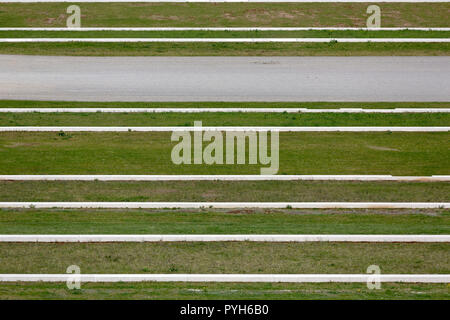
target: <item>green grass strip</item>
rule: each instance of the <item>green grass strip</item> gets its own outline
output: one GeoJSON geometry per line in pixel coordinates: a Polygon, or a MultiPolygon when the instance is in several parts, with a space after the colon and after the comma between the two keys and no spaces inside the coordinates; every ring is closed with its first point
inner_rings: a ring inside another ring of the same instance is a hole
{"type": "MultiPolygon", "coordinates": [[[[81,4],[82,26],[86,27],[113,26],[131,27],[135,26],[146,27],[164,26],[169,27],[248,27],[252,26],[261,27],[289,26],[296,27],[328,27],[332,26],[365,27],[368,16],[366,12],[367,8],[371,3],[335,3],[328,3],[85,3],[81,4]]],[[[381,7],[383,27],[443,27],[450,26],[448,18],[449,3],[382,3],[381,7]]],[[[68,5],[64,3],[35,3],[31,4],[15,3],[4,4],[0,5],[0,16],[1,26],[18,27],[65,27],[67,15],[66,10],[68,5]]]]}
{"type": "Polygon", "coordinates": [[[221,283],[159,283],[154,282],[134,283],[83,283],[80,290],[69,290],[65,283],[25,283],[0,283],[1,299],[70,299],[74,300],[87,299],[117,299],[121,300],[132,299],[140,300],[145,299],[185,299],[189,300],[200,299],[232,300],[239,299],[253,299],[257,300],[272,299],[294,299],[298,300],[319,299],[383,299],[406,299],[410,300],[449,299],[448,284],[399,284],[383,283],[380,290],[369,290],[366,284],[326,284],[322,283],[314,284],[295,284],[221,283]]]}
{"type": "Polygon", "coordinates": [[[343,114],[329,113],[295,113],[245,113],[239,112],[221,113],[212,113],[207,112],[203,113],[11,113],[1,114],[0,121],[0,126],[193,126],[194,121],[202,121],[204,126],[446,126],[450,124],[450,113],[410,113],[384,114],[374,113],[370,114],[354,113],[343,114]]]}
{"type": "Polygon", "coordinates": [[[450,234],[450,215],[448,210],[356,210],[292,210],[242,210],[212,211],[208,209],[193,211],[175,210],[72,210],[2,209],[0,213],[0,234],[7,234],[450,234]]]}
{"type": "Polygon", "coordinates": [[[450,51],[450,43],[343,43],[332,42],[328,43],[166,43],[93,43],[45,43],[40,42],[36,43],[0,43],[0,54],[42,55],[85,56],[448,56],[450,51]]]}
{"type": "MultiPolygon", "coordinates": [[[[260,174],[261,165],[243,165],[231,164],[213,165],[173,164],[171,157],[172,148],[179,142],[171,142],[171,132],[109,132],[105,133],[81,132],[77,133],[17,132],[5,132],[0,134],[0,174],[260,174]]],[[[279,133],[280,157],[278,174],[381,174],[404,175],[449,175],[448,162],[450,142],[448,132],[424,133],[393,133],[389,132],[371,133],[303,132],[301,133],[279,133]]]]}
{"type": "Polygon", "coordinates": [[[74,264],[80,266],[82,273],[125,273],[129,274],[140,273],[239,273],[282,274],[297,273],[301,274],[320,273],[365,273],[368,266],[378,264],[384,274],[445,274],[450,272],[450,244],[446,243],[392,243],[388,244],[350,243],[273,243],[227,242],[201,243],[186,242],[182,243],[70,243],[61,244],[27,243],[0,243],[0,254],[2,258],[0,273],[65,273],[67,267],[74,264]]]}
{"type": "Polygon", "coordinates": [[[450,31],[419,31],[413,30],[391,31],[344,31],[312,30],[310,31],[80,31],[0,31],[0,38],[450,38],[450,31]]]}
{"type": "Polygon", "coordinates": [[[232,181],[176,181],[128,182],[44,181],[0,181],[0,201],[29,201],[50,202],[54,201],[75,202],[182,202],[276,202],[280,201],[301,202],[424,202],[448,202],[450,193],[450,183],[446,182],[431,183],[427,182],[363,182],[341,181],[232,181]]]}

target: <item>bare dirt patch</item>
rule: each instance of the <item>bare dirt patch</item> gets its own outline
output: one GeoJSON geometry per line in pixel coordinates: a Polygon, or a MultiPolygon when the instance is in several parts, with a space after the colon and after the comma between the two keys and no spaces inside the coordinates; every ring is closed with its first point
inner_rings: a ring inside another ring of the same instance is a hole
{"type": "Polygon", "coordinates": [[[290,14],[292,13],[285,12],[281,11],[283,12],[280,12],[276,15],[278,18],[293,19],[297,18],[296,15],[290,14]]]}
{"type": "Polygon", "coordinates": [[[230,13],[225,13],[224,12],[223,17],[228,20],[233,20],[231,21],[238,19],[230,13]]]}
{"type": "Polygon", "coordinates": [[[166,16],[155,14],[149,16],[149,19],[154,20],[161,21],[165,21],[169,20],[172,21],[177,21],[181,19],[177,16],[166,16]]]}
{"type": "Polygon", "coordinates": [[[394,151],[399,152],[400,150],[393,148],[377,146],[370,146],[369,144],[368,148],[375,150],[382,151],[394,151]]]}
{"type": "Polygon", "coordinates": [[[14,142],[16,143],[11,143],[3,146],[6,148],[12,148],[25,147],[29,147],[39,145],[36,143],[28,143],[14,142]]]}
{"type": "Polygon", "coordinates": [[[55,18],[53,17],[49,17],[45,19],[45,23],[49,25],[53,25],[53,24],[62,22],[66,19],[66,15],[62,14],[59,15],[59,16],[55,18]]]}

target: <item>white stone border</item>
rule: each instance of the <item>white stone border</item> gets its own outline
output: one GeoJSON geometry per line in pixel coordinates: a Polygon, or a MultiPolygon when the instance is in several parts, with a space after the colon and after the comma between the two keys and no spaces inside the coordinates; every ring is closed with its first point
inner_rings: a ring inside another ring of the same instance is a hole
{"type": "Polygon", "coordinates": [[[445,43],[450,42],[450,38],[0,38],[0,43],[32,43],[36,42],[43,43],[58,43],[81,42],[110,43],[139,43],[143,42],[148,43],[170,42],[183,43],[327,43],[331,42],[348,43],[428,43],[445,43]]]}
{"type": "Polygon", "coordinates": [[[141,282],[145,281],[166,282],[271,282],[276,283],[280,282],[291,283],[343,282],[352,282],[365,283],[369,281],[374,281],[375,276],[377,281],[384,282],[423,283],[450,283],[450,275],[446,274],[382,274],[378,275],[368,274],[81,274],[77,275],[71,274],[0,274],[0,282],[60,282],[73,281],[75,278],[81,282],[141,282]]]}
{"type": "Polygon", "coordinates": [[[205,126],[201,127],[196,127],[192,126],[186,127],[181,126],[169,127],[125,127],[110,127],[106,126],[100,127],[76,127],[56,126],[52,127],[46,126],[10,126],[6,127],[0,127],[0,132],[58,132],[60,131],[73,132],[157,132],[212,131],[230,131],[234,132],[251,131],[268,131],[291,132],[385,132],[389,131],[394,132],[446,132],[450,131],[450,127],[441,127],[437,126],[429,127],[402,127],[398,126],[386,127],[379,126],[375,127],[366,126],[360,127],[356,126],[342,127],[335,126],[329,127],[320,126],[314,127],[256,127],[244,127],[240,126],[232,127],[229,126],[225,127],[220,126],[212,127],[205,126]]]}
{"type": "Polygon", "coordinates": [[[59,242],[70,243],[115,242],[222,242],[239,241],[262,242],[359,242],[390,243],[394,242],[409,243],[425,243],[450,242],[450,235],[238,235],[232,235],[211,234],[207,235],[0,235],[0,242],[32,242],[55,243],[59,242]]]}
{"type": "Polygon", "coordinates": [[[450,181],[450,175],[414,176],[371,175],[97,175],[92,175],[0,175],[0,181],[294,181],[298,180],[307,181],[393,181],[416,182],[446,182],[450,181]]]}
{"type": "Polygon", "coordinates": [[[382,27],[378,28],[356,27],[86,27],[78,28],[56,27],[0,27],[0,31],[73,31],[77,32],[90,31],[409,31],[450,31],[450,28],[446,27],[382,27]]]}
{"type": "Polygon", "coordinates": [[[46,113],[96,113],[100,112],[111,113],[191,113],[216,112],[225,113],[229,112],[258,113],[395,113],[450,113],[450,108],[404,108],[382,109],[345,108],[333,109],[320,109],[298,108],[238,108],[234,107],[226,108],[101,108],[93,107],[91,108],[0,108],[0,113],[31,113],[35,112],[46,113]]]}
{"type": "Polygon", "coordinates": [[[296,209],[450,209],[450,202],[0,202],[0,208],[37,208],[48,209],[52,208],[71,209],[81,209],[85,208],[92,209],[117,209],[121,208],[126,209],[210,209],[214,208],[221,209],[259,208],[274,209],[285,209],[289,208],[296,209]]]}

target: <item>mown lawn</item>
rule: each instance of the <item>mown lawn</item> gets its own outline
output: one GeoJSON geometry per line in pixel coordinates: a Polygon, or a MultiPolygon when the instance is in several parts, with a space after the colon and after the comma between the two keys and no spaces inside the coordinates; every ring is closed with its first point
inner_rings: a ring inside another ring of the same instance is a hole
{"type": "Polygon", "coordinates": [[[371,290],[363,283],[337,283],[333,284],[323,283],[308,284],[250,283],[176,283],[154,282],[132,283],[81,283],[81,290],[69,290],[65,283],[38,283],[23,282],[19,283],[0,283],[0,299],[113,299],[133,299],[137,300],[148,299],[183,299],[187,300],[202,299],[230,300],[239,299],[253,299],[257,300],[272,299],[294,299],[298,300],[335,299],[412,299],[416,300],[429,299],[449,299],[449,286],[445,284],[415,284],[383,283],[380,290],[371,290]]]}
{"type": "Polygon", "coordinates": [[[83,274],[98,273],[104,274],[113,273],[135,274],[140,273],[173,273],[226,274],[230,273],[265,274],[340,274],[365,273],[369,265],[379,265],[383,274],[448,274],[450,270],[450,243],[327,243],[323,242],[297,243],[245,242],[185,242],[181,243],[167,242],[154,243],[0,243],[0,255],[2,259],[0,266],[0,273],[37,273],[42,274],[65,273],[68,266],[78,264],[83,274]]]}
{"type": "Polygon", "coordinates": [[[85,42],[67,43],[50,43],[37,42],[33,43],[0,43],[0,54],[42,55],[55,56],[60,55],[65,56],[448,56],[450,51],[450,43],[426,43],[422,42],[408,43],[340,43],[336,42],[324,43],[196,43],[171,43],[167,42],[155,43],[89,43],[85,42]]]}
{"type": "Polygon", "coordinates": [[[134,201],[173,202],[228,202],[281,202],[285,201],[294,202],[375,202],[448,202],[450,193],[450,182],[376,182],[336,181],[154,181],[144,182],[58,181],[0,181],[0,201],[39,201],[44,202],[59,201],[74,202],[81,201],[130,202],[134,201]]]}
{"type": "Polygon", "coordinates": [[[68,31],[0,31],[0,38],[449,38],[450,31],[419,31],[413,30],[391,31],[340,31],[317,30],[299,31],[81,31],[72,30],[68,31]]]}
{"type": "MultiPolygon", "coordinates": [[[[365,273],[368,265],[377,264],[383,273],[425,273],[446,274],[450,272],[450,245],[446,243],[394,243],[380,244],[358,243],[138,243],[70,244],[0,243],[0,273],[64,273],[69,265],[80,265],[82,273],[365,273]]],[[[338,234],[449,234],[449,210],[216,210],[28,210],[0,210],[0,234],[133,234],[154,233],[203,234],[207,233],[338,234]]],[[[247,201],[293,199],[300,201],[392,201],[445,201],[448,193],[447,183],[262,182],[166,182],[160,183],[98,182],[0,182],[0,201],[34,200],[39,201],[155,201],[174,200],[215,201],[229,199],[247,201]]],[[[176,166],[170,161],[170,152],[175,143],[170,141],[170,133],[0,133],[0,174],[203,174],[259,173],[260,165],[176,166]]],[[[417,175],[448,174],[449,146],[448,133],[308,133],[280,135],[280,174],[374,174],[417,175]]],[[[368,290],[365,284],[147,283],[85,283],[81,290],[69,291],[64,283],[0,283],[0,299],[344,299],[449,299],[449,284],[383,284],[381,290],[368,290]]],[[[145,4],[81,4],[83,26],[358,26],[365,27],[367,4],[145,4]]],[[[232,56],[373,55],[449,55],[449,43],[325,43],[270,43],[266,44],[206,43],[47,43],[9,44],[1,43],[0,54],[174,56],[228,55],[232,56]]],[[[191,125],[194,120],[203,120],[204,125],[277,125],[283,126],[384,125],[436,126],[448,124],[448,114],[359,115],[245,114],[0,114],[0,125],[170,125],[176,126],[191,125]]],[[[226,107],[230,106],[363,107],[449,107],[448,103],[300,103],[235,104],[215,103],[157,103],[151,104],[0,101],[0,107],[93,106],[163,106],[226,107]]],[[[391,33],[346,32],[272,33],[251,32],[247,33],[80,33],[76,36],[215,37],[335,37],[339,36],[358,37],[446,37],[446,33],[405,32],[391,33]]],[[[65,25],[67,3],[41,4],[0,4],[0,26],[53,27],[65,25]]],[[[382,4],[382,26],[401,26],[448,27],[449,4],[394,4],[382,4]]],[[[35,33],[11,32],[0,34],[4,37],[73,36],[72,33],[35,33]]]]}
{"type": "Polygon", "coordinates": [[[450,113],[408,113],[388,114],[370,113],[372,114],[354,113],[343,114],[327,113],[244,113],[240,112],[210,113],[69,113],[34,113],[6,113],[0,115],[0,126],[192,126],[195,121],[202,121],[203,126],[448,126],[450,122],[450,113]]]}
{"type": "Polygon", "coordinates": [[[27,209],[1,209],[0,214],[0,234],[7,234],[450,234],[450,219],[449,210],[426,209],[388,210],[378,209],[364,210],[360,209],[300,210],[289,209],[281,210],[214,210],[210,209],[196,210],[63,210],[54,209],[50,210],[27,209]]]}
{"type": "MultiPolygon", "coordinates": [[[[367,18],[366,10],[369,3],[174,3],[83,3],[81,7],[83,27],[224,27],[346,27],[365,27],[367,18]]],[[[300,56],[329,55],[333,56],[372,55],[449,55],[449,43],[265,43],[94,43],[1,43],[0,54],[80,55],[85,56],[251,56],[300,56]]],[[[447,27],[448,21],[449,3],[382,3],[382,27],[447,27]]],[[[67,17],[66,10],[68,4],[60,3],[18,4],[0,4],[0,27],[65,27],[67,17]]],[[[404,34],[414,34],[410,30],[404,34]]],[[[226,36],[235,36],[228,32],[226,36]]]]}
{"type": "MultiPolygon", "coordinates": [[[[173,164],[171,157],[172,148],[179,142],[171,142],[171,132],[80,132],[76,133],[40,132],[2,132],[0,136],[0,174],[259,174],[262,165],[234,164],[213,165],[173,164]]],[[[280,133],[279,141],[280,157],[278,174],[381,174],[404,175],[448,175],[448,165],[450,140],[448,132],[422,133],[413,133],[390,132],[372,133],[305,132],[301,133],[280,133]]]]}
{"type": "MultiPolygon", "coordinates": [[[[87,27],[101,26],[150,27],[162,26],[171,27],[220,27],[231,26],[236,27],[265,26],[272,27],[281,26],[322,27],[365,27],[368,15],[366,11],[370,3],[335,3],[328,3],[84,3],[80,4],[82,16],[82,26],[87,27]]],[[[382,27],[449,27],[448,14],[450,7],[449,3],[381,3],[382,27]]],[[[34,3],[30,4],[12,3],[2,3],[0,7],[0,19],[2,27],[65,27],[67,18],[66,9],[70,4],[62,3],[34,3]]]]}

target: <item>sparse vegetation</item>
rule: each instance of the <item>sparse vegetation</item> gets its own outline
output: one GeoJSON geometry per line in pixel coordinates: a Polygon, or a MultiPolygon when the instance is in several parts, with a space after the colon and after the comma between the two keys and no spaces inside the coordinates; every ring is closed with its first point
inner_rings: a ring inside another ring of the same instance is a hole
{"type": "Polygon", "coordinates": [[[280,243],[234,242],[196,242],[168,243],[156,242],[149,243],[0,243],[0,254],[2,258],[0,273],[41,273],[46,274],[65,273],[67,266],[74,264],[80,266],[82,273],[125,273],[130,274],[141,273],[143,268],[151,269],[149,273],[196,273],[218,274],[223,273],[298,274],[343,273],[341,274],[365,273],[368,266],[375,262],[381,267],[383,274],[445,274],[450,272],[450,244],[446,243],[280,243]]]}
{"type": "Polygon", "coordinates": [[[448,56],[450,51],[450,43],[423,43],[418,42],[412,43],[346,43],[170,43],[166,42],[158,43],[50,43],[33,42],[35,43],[0,43],[0,54],[42,55],[55,56],[162,56],[448,56]]]}
{"type": "MultiPolygon", "coordinates": [[[[369,3],[330,3],[174,3],[82,3],[82,27],[102,27],[113,26],[136,27],[223,27],[227,26],[240,27],[262,26],[271,27],[281,26],[322,27],[362,27],[366,26],[367,15],[366,10],[369,3]]],[[[383,15],[382,26],[387,27],[449,27],[448,12],[450,7],[449,3],[383,3],[381,6],[383,15]]],[[[1,3],[0,8],[0,16],[1,26],[18,27],[65,27],[67,3],[1,3]]]]}
{"type": "Polygon", "coordinates": [[[440,299],[449,300],[448,285],[444,284],[401,284],[383,283],[381,290],[368,290],[366,284],[345,283],[337,284],[316,283],[312,284],[289,284],[269,283],[265,284],[253,283],[171,283],[152,282],[134,283],[83,283],[80,290],[68,290],[65,283],[31,283],[22,282],[18,283],[0,283],[1,297],[7,299],[170,299],[232,299],[306,299],[391,299],[440,299]]]}
{"type": "MultiPolygon", "coordinates": [[[[195,121],[201,120],[204,126],[446,126],[450,121],[450,113],[400,113],[396,114],[362,113],[343,114],[329,113],[295,113],[244,113],[240,112],[212,113],[94,113],[34,113],[10,113],[2,114],[0,118],[0,126],[193,126],[195,121]]],[[[68,136],[68,133],[60,132],[59,136],[68,136]]]]}

